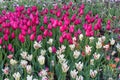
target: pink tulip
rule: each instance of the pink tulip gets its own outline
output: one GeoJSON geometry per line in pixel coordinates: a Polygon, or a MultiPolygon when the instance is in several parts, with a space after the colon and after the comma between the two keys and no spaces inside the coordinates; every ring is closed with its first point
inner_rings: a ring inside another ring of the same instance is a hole
{"type": "Polygon", "coordinates": [[[52,25],[54,29],[55,28],[56,28],[58,24],[58,20],[54,20],[52,25]]]}
{"type": "Polygon", "coordinates": [[[13,54],[9,54],[7,57],[8,59],[12,59],[13,58],[13,54]]]}
{"type": "Polygon", "coordinates": [[[81,19],[76,19],[74,22],[75,25],[77,25],[81,23],[81,19]]]}
{"type": "Polygon", "coordinates": [[[62,36],[60,36],[59,41],[61,43],[63,43],[64,40],[62,36]]]}
{"type": "Polygon", "coordinates": [[[24,35],[20,34],[19,34],[18,38],[20,41],[20,42],[24,43],[25,42],[25,38],[24,35]]]}
{"type": "Polygon", "coordinates": [[[78,15],[80,16],[84,14],[84,10],[82,9],[80,9],[78,15]]]}
{"type": "Polygon", "coordinates": [[[14,53],[14,48],[13,49],[12,47],[11,52],[14,53]]]}
{"type": "Polygon", "coordinates": [[[12,44],[8,44],[8,50],[11,51],[12,49],[12,44]]]}
{"type": "Polygon", "coordinates": [[[58,26],[62,26],[62,21],[61,20],[58,22],[58,26]]]}
{"type": "Polygon", "coordinates": [[[4,39],[0,38],[0,46],[2,44],[3,40],[4,39]]]}
{"type": "Polygon", "coordinates": [[[88,29],[85,34],[86,36],[90,37],[90,31],[88,29]]]}
{"type": "Polygon", "coordinates": [[[32,31],[31,31],[30,27],[27,31],[27,34],[30,35],[32,31]]]}
{"type": "Polygon", "coordinates": [[[44,16],[43,21],[44,24],[47,24],[48,23],[48,19],[47,16],[44,16]]]}
{"type": "Polygon", "coordinates": [[[8,41],[8,35],[6,34],[4,34],[3,39],[6,41],[8,41]]]}
{"type": "Polygon", "coordinates": [[[112,27],[108,24],[107,23],[106,30],[110,30],[111,28],[112,27]]]}
{"type": "Polygon", "coordinates": [[[53,34],[52,31],[49,31],[48,36],[51,37],[52,37],[53,34]]]}
{"type": "Polygon", "coordinates": [[[43,33],[44,36],[48,36],[48,30],[46,28],[45,31],[43,33]]]}
{"type": "Polygon", "coordinates": [[[74,32],[74,25],[71,25],[69,29],[69,32],[72,33],[74,32]]]}
{"type": "Polygon", "coordinates": [[[52,53],[56,53],[57,49],[53,46],[52,47],[52,53]]]}
{"type": "Polygon", "coordinates": [[[110,61],[108,60],[110,60],[110,56],[106,56],[106,60],[110,61]]]}
{"type": "Polygon", "coordinates": [[[21,30],[21,34],[25,36],[26,35],[26,31],[25,30],[21,30]]]}
{"type": "Polygon", "coordinates": [[[9,35],[10,33],[9,29],[7,28],[5,29],[4,30],[4,34],[5,34],[9,35]]]}
{"type": "Polygon", "coordinates": [[[56,13],[56,16],[59,17],[61,16],[61,11],[59,9],[56,13]]]}
{"type": "Polygon", "coordinates": [[[40,29],[43,33],[45,29],[44,26],[41,26],[40,29]]]}
{"type": "Polygon", "coordinates": [[[30,35],[30,40],[33,41],[35,40],[35,34],[34,33],[30,35]]]}
{"type": "Polygon", "coordinates": [[[37,6],[33,6],[31,7],[33,12],[36,12],[37,10],[37,6]]]}
{"type": "Polygon", "coordinates": [[[73,14],[72,18],[71,16],[71,21],[74,21],[76,18],[76,14],[73,14]]]}
{"type": "Polygon", "coordinates": [[[15,38],[15,34],[16,33],[12,32],[11,37],[13,40],[15,38]]]}
{"type": "Polygon", "coordinates": [[[36,26],[32,26],[32,31],[35,32],[36,32],[36,26]]]}
{"type": "Polygon", "coordinates": [[[37,38],[37,40],[38,42],[42,40],[43,39],[42,35],[38,35],[37,38]]]}
{"type": "Polygon", "coordinates": [[[120,58],[117,57],[114,59],[117,64],[120,60],[120,58]]]}
{"type": "Polygon", "coordinates": [[[50,30],[52,30],[52,25],[53,24],[49,23],[47,28],[50,30]]]}

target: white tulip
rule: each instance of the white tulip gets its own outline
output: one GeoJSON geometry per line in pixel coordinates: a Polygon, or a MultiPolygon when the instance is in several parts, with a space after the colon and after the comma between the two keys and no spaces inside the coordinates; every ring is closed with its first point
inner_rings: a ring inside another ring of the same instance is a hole
{"type": "Polygon", "coordinates": [[[46,50],[41,50],[41,55],[43,55],[44,56],[46,52],[46,50]]]}
{"type": "Polygon", "coordinates": [[[115,44],[115,40],[113,39],[114,38],[110,39],[110,44],[113,45],[115,44]]]}
{"type": "Polygon", "coordinates": [[[20,63],[23,68],[25,68],[27,66],[28,62],[29,61],[23,60],[22,59],[20,63]]]}
{"type": "Polygon", "coordinates": [[[98,41],[96,44],[96,48],[98,49],[102,48],[102,42],[98,41]]]}
{"type": "Polygon", "coordinates": [[[83,63],[81,62],[77,63],[75,63],[76,68],[79,72],[80,71],[83,69],[83,63]]]}
{"type": "Polygon", "coordinates": [[[94,59],[91,59],[90,61],[90,65],[94,65],[94,59]]]}
{"type": "Polygon", "coordinates": [[[32,70],[32,69],[31,65],[27,65],[26,68],[28,74],[31,74],[32,70]]]}
{"type": "Polygon", "coordinates": [[[118,42],[116,46],[118,52],[120,52],[120,44],[118,42]]]}
{"type": "Polygon", "coordinates": [[[7,78],[3,79],[6,80],[10,80],[7,78]]]}
{"type": "Polygon", "coordinates": [[[39,76],[43,77],[47,76],[47,71],[43,69],[43,71],[42,69],[39,73],[39,76]]]}
{"type": "Polygon", "coordinates": [[[80,34],[79,36],[79,40],[82,41],[83,39],[83,34],[80,34]]]}
{"type": "Polygon", "coordinates": [[[52,52],[52,47],[49,47],[48,50],[51,54],[52,52]]]}
{"type": "Polygon", "coordinates": [[[16,65],[17,63],[17,61],[13,59],[10,59],[10,64],[12,65],[16,65]]]}
{"type": "Polygon", "coordinates": [[[21,75],[19,74],[21,73],[17,72],[13,74],[13,76],[15,79],[16,80],[20,80],[21,75]]]}
{"type": "Polygon", "coordinates": [[[42,47],[41,44],[41,42],[37,43],[39,42],[35,41],[33,46],[35,50],[36,49],[40,49],[38,48],[42,47]]]}
{"type": "Polygon", "coordinates": [[[94,53],[93,56],[95,60],[98,60],[100,58],[100,54],[94,53]]]}
{"type": "Polygon", "coordinates": [[[25,51],[24,51],[20,54],[23,59],[26,59],[28,53],[25,51]]]}
{"type": "Polygon", "coordinates": [[[51,45],[52,45],[53,41],[54,40],[50,38],[49,41],[46,42],[51,45]]]}
{"type": "Polygon", "coordinates": [[[90,37],[89,39],[91,44],[92,41],[93,43],[94,38],[95,37],[90,37]]]}
{"type": "Polygon", "coordinates": [[[81,75],[79,76],[78,77],[77,75],[76,80],[84,80],[83,76],[81,75]]]}
{"type": "Polygon", "coordinates": [[[27,80],[32,80],[33,76],[31,75],[32,76],[28,75],[27,76],[27,80]]]}
{"type": "Polygon", "coordinates": [[[80,54],[80,51],[75,50],[73,56],[76,60],[79,56],[80,54]]]}
{"type": "Polygon", "coordinates": [[[41,54],[38,58],[38,60],[40,64],[40,65],[44,65],[45,63],[45,57],[42,55],[41,54]]]}
{"type": "Polygon", "coordinates": [[[70,46],[69,44],[70,49],[73,51],[75,47],[75,44],[71,44],[70,46]]]}
{"type": "Polygon", "coordinates": [[[33,55],[31,55],[33,54],[29,55],[25,58],[29,61],[32,61],[33,55]]]}
{"type": "Polygon", "coordinates": [[[88,44],[86,47],[85,45],[85,52],[88,56],[89,55],[91,54],[91,50],[92,46],[91,48],[88,44]]]}
{"type": "Polygon", "coordinates": [[[75,69],[71,71],[70,74],[72,78],[76,78],[78,73],[79,72],[75,70],[77,69],[75,69]]]}
{"type": "Polygon", "coordinates": [[[93,78],[95,78],[97,74],[97,70],[91,70],[90,68],[90,76],[93,78]]]}
{"type": "Polygon", "coordinates": [[[69,65],[68,67],[67,62],[63,62],[65,63],[62,63],[62,71],[66,73],[69,69],[69,65]]]}

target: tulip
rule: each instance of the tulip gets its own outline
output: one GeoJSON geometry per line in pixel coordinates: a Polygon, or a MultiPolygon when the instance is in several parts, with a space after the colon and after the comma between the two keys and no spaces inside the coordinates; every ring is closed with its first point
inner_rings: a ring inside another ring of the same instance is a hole
{"type": "Polygon", "coordinates": [[[35,34],[31,34],[30,36],[30,40],[33,41],[35,40],[35,34]]]}
{"type": "Polygon", "coordinates": [[[52,53],[56,53],[56,51],[57,51],[55,47],[53,45],[52,49],[52,53]]]}
{"type": "Polygon", "coordinates": [[[42,35],[38,35],[37,38],[38,43],[39,42],[43,39],[42,35]]]}
{"type": "Polygon", "coordinates": [[[76,71],[75,69],[71,71],[70,74],[73,79],[77,77],[78,71],[76,71]]]}
{"type": "Polygon", "coordinates": [[[64,40],[62,36],[59,38],[59,42],[62,43],[63,43],[64,40]]]}
{"type": "Polygon", "coordinates": [[[43,21],[44,24],[47,24],[48,23],[48,19],[47,16],[44,16],[43,21]]]}
{"type": "Polygon", "coordinates": [[[21,34],[19,34],[18,38],[20,41],[20,42],[24,43],[25,41],[25,37],[21,34]]]}
{"type": "Polygon", "coordinates": [[[8,41],[8,35],[6,34],[4,34],[3,39],[6,41],[8,41]]]}
{"type": "Polygon", "coordinates": [[[11,39],[14,39],[16,37],[14,32],[12,32],[11,35],[11,39]]]}
{"type": "Polygon", "coordinates": [[[11,51],[12,49],[12,44],[8,44],[8,50],[11,51]]]}
{"type": "Polygon", "coordinates": [[[0,38],[0,46],[2,44],[3,40],[4,39],[0,38]]]}
{"type": "Polygon", "coordinates": [[[41,54],[38,58],[39,63],[40,65],[44,65],[45,63],[45,57],[42,55],[41,54]]]}
{"type": "Polygon", "coordinates": [[[69,29],[69,32],[72,33],[74,32],[74,25],[71,25],[69,29]]]}

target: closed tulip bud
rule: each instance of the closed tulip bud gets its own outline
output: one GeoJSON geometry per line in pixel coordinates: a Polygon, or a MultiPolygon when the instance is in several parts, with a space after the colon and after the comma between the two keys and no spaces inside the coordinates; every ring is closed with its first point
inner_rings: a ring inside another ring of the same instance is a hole
{"type": "Polygon", "coordinates": [[[25,37],[21,34],[19,34],[19,37],[18,37],[20,41],[20,42],[24,43],[25,41],[25,37]]]}
{"type": "Polygon", "coordinates": [[[8,41],[8,37],[9,38],[7,34],[4,34],[3,39],[6,41],[8,41]]]}
{"type": "Polygon", "coordinates": [[[38,58],[38,60],[40,64],[40,65],[44,65],[45,63],[45,57],[42,55],[41,54],[38,58]]]}
{"type": "Polygon", "coordinates": [[[3,39],[1,37],[0,40],[0,46],[2,43],[3,39]]]}
{"type": "Polygon", "coordinates": [[[37,38],[38,43],[39,42],[43,39],[42,35],[38,35],[37,38]]]}
{"type": "Polygon", "coordinates": [[[52,53],[56,53],[56,51],[57,51],[55,47],[53,45],[52,49],[52,53]]]}
{"type": "Polygon", "coordinates": [[[48,19],[47,16],[44,16],[43,21],[44,24],[47,24],[48,23],[48,19]]]}
{"type": "Polygon", "coordinates": [[[30,36],[30,40],[33,41],[35,40],[35,34],[31,34],[30,36]]]}
{"type": "Polygon", "coordinates": [[[14,32],[12,32],[11,37],[13,39],[16,37],[14,32]]]}
{"type": "Polygon", "coordinates": [[[11,51],[12,49],[12,44],[8,44],[8,50],[11,51]]]}
{"type": "Polygon", "coordinates": [[[62,43],[63,43],[64,40],[62,36],[59,38],[59,42],[62,43]]]}
{"type": "Polygon", "coordinates": [[[32,69],[31,65],[27,65],[26,68],[28,74],[31,74],[32,70],[32,69]]]}

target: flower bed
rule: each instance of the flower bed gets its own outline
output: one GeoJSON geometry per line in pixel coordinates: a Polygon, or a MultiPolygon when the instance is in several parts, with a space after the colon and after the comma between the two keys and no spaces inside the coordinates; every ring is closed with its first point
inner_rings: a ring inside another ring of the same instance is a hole
{"type": "Polygon", "coordinates": [[[92,6],[92,10],[88,10],[88,4],[81,4],[78,6],[71,6],[73,5],[72,1],[67,4],[56,5],[45,7],[41,10],[39,8],[41,7],[33,6],[26,7],[24,6],[19,6],[15,7],[13,11],[7,10],[2,10],[0,17],[0,47],[1,45],[0,52],[0,80],[57,80],[115,80],[120,79],[120,35],[119,37],[120,28],[115,26],[119,23],[116,16],[104,18],[104,16],[96,13],[96,9],[92,6]]]}

